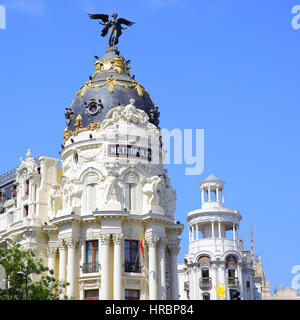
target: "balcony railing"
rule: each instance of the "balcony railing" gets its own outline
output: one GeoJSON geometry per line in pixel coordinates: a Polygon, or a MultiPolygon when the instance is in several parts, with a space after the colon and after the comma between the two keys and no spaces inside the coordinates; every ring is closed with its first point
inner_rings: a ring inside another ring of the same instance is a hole
{"type": "Polygon", "coordinates": [[[95,273],[99,272],[99,263],[84,263],[83,265],[82,272],[85,273],[95,273]]]}
{"type": "Polygon", "coordinates": [[[212,281],[211,277],[202,277],[204,278],[200,278],[199,281],[200,288],[208,288],[212,286],[212,281]]]}
{"type": "Polygon", "coordinates": [[[139,262],[134,262],[136,263],[130,262],[125,262],[125,272],[127,272],[140,273],[141,271],[141,267],[139,262]]]}
{"type": "Polygon", "coordinates": [[[227,281],[228,286],[232,287],[236,287],[239,286],[239,282],[238,278],[234,277],[229,277],[228,276],[227,281]]]}

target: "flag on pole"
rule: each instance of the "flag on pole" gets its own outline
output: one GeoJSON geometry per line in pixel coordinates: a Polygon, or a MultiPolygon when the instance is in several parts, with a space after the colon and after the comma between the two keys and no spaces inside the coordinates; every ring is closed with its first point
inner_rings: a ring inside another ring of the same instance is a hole
{"type": "Polygon", "coordinates": [[[142,236],[140,242],[140,248],[142,253],[143,259],[144,261],[145,257],[145,253],[144,250],[143,243],[145,232],[145,227],[144,225],[144,230],[142,234],[142,236]]]}

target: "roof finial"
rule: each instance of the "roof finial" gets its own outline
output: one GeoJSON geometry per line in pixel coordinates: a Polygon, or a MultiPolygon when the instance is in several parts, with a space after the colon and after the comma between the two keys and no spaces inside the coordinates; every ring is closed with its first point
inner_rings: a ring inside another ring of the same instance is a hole
{"type": "Polygon", "coordinates": [[[26,154],[27,159],[28,158],[32,158],[32,154],[30,149],[29,148],[26,154]]]}

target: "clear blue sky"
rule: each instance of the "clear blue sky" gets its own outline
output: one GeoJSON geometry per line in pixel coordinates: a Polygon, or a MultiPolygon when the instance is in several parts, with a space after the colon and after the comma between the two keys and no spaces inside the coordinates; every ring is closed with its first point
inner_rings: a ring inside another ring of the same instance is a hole
{"type": "MultiPolygon", "coordinates": [[[[254,227],[254,253],[261,254],[267,278],[271,281],[272,289],[278,285],[291,286],[291,267],[300,263],[299,244],[300,208],[300,193],[299,108],[300,32],[291,27],[291,8],[299,2],[286,0],[254,0],[250,1],[230,0],[145,0],[134,1],[89,0],[0,0],[0,4],[7,6],[7,30],[0,30],[1,155],[0,170],[4,173],[18,166],[20,156],[24,157],[28,147],[37,156],[45,155],[58,157],[65,127],[64,108],[70,106],[76,92],[94,71],[94,55],[102,56],[108,40],[99,36],[101,30],[98,24],[88,18],[87,12],[109,13],[118,12],[120,16],[137,22],[121,39],[119,49],[126,59],[131,59],[132,72],[136,78],[150,93],[161,112],[161,128],[205,129],[205,170],[201,176],[185,176],[185,166],[169,166],[169,173],[178,197],[176,217],[187,226],[185,218],[188,211],[199,208],[201,199],[198,182],[212,173],[226,181],[225,190],[226,206],[239,209],[243,216],[240,234],[246,248],[250,249],[250,224],[254,227]]],[[[186,227],[183,233],[179,262],[187,252],[188,236],[186,227]]]]}

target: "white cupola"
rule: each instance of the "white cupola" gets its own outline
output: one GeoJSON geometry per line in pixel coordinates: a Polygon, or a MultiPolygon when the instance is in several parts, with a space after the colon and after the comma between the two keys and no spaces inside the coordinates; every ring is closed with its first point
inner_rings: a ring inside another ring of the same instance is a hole
{"type": "Polygon", "coordinates": [[[212,174],[210,174],[206,179],[200,182],[200,185],[202,197],[202,209],[209,208],[224,207],[224,195],[223,191],[224,187],[224,181],[221,180],[216,177],[212,174]]]}

